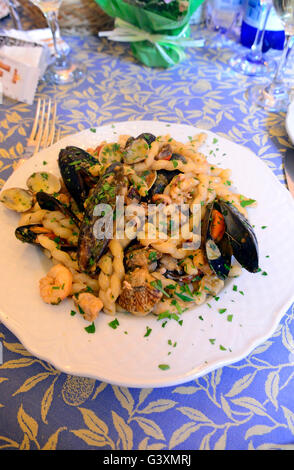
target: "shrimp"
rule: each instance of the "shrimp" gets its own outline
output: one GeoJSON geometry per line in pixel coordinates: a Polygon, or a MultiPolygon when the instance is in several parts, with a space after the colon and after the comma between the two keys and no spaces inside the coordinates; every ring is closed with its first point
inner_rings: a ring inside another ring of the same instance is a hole
{"type": "Polygon", "coordinates": [[[84,292],[79,294],[75,301],[80,311],[83,315],[85,320],[92,322],[96,319],[99,313],[103,306],[103,302],[99,298],[94,295],[90,293],[89,293],[84,292]]]}
{"type": "Polygon", "coordinates": [[[72,283],[73,277],[71,272],[66,267],[61,264],[57,264],[51,268],[47,275],[39,281],[40,292],[41,296],[45,303],[48,303],[54,305],[58,304],[72,293],[72,283]]]}

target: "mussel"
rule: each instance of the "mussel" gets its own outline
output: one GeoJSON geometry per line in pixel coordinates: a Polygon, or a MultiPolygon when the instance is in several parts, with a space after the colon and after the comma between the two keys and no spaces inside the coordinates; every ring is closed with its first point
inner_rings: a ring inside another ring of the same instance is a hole
{"type": "Polygon", "coordinates": [[[248,221],[232,204],[217,199],[206,207],[206,214],[202,226],[202,243],[209,265],[218,278],[225,280],[228,276],[231,266],[231,260],[232,256],[248,271],[253,273],[258,271],[258,242],[252,227],[248,221]]]}
{"type": "Polygon", "coordinates": [[[64,204],[55,197],[51,195],[44,192],[38,192],[36,195],[36,199],[38,203],[41,208],[42,209],[50,211],[54,211],[56,210],[61,212],[65,215],[71,218],[74,223],[79,227],[81,225],[81,221],[74,213],[66,204],[64,204]]]}
{"type": "Polygon", "coordinates": [[[85,202],[85,215],[80,230],[78,244],[78,262],[81,270],[90,274],[95,274],[99,271],[98,261],[105,252],[109,242],[113,235],[107,233],[111,226],[113,221],[116,202],[116,197],[121,193],[123,188],[127,187],[127,178],[125,177],[123,165],[117,162],[110,165],[101,176],[97,184],[93,189],[91,194],[85,202]],[[105,210],[112,209],[107,211],[104,229],[104,235],[98,234],[95,226],[102,214],[97,214],[95,208],[100,204],[105,204],[105,210]]]}
{"type": "Polygon", "coordinates": [[[92,175],[90,169],[98,163],[97,159],[84,150],[73,146],[69,146],[60,150],[58,160],[59,167],[65,186],[75,201],[80,211],[84,212],[84,203],[88,196],[89,192],[89,188],[97,183],[97,178],[92,175]]]}
{"type": "Polygon", "coordinates": [[[44,235],[58,243],[58,248],[63,251],[75,251],[76,247],[70,244],[65,240],[58,237],[51,231],[40,224],[27,224],[29,225],[20,226],[16,228],[15,233],[16,238],[22,242],[36,245],[40,245],[37,239],[38,235],[44,235]]]}

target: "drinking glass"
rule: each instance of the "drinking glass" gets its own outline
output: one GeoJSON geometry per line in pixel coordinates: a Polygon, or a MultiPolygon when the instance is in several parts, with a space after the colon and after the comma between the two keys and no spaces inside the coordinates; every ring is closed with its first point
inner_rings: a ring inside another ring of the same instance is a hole
{"type": "Polygon", "coordinates": [[[259,28],[257,28],[255,39],[249,52],[243,55],[232,56],[229,62],[231,67],[238,72],[250,76],[262,77],[273,73],[276,67],[275,61],[267,59],[262,52],[263,42],[266,26],[272,7],[272,0],[260,0],[260,21],[259,28]]]}
{"type": "Polygon", "coordinates": [[[272,81],[267,85],[258,85],[250,88],[248,93],[251,101],[256,103],[260,106],[271,111],[286,111],[290,101],[290,90],[289,85],[287,86],[283,78],[284,69],[286,65],[289,54],[289,52],[294,36],[294,0],[273,0],[273,5],[277,13],[280,18],[285,29],[285,42],[282,54],[276,72],[272,81]]]}
{"type": "Polygon", "coordinates": [[[59,47],[57,40],[57,37],[59,32],[58,13],[62,0],[31,0],[31,2],[41,10],[45,17],[52,34],[55,54],[54,63],[47,68],[44,79],[47,83],[60,85],[64,85],[78,82],[79,80],[83,78],[85,74],[85,70],[84,66],[72,62],[69,57],[65,55],[63,51],[59,47]]]}

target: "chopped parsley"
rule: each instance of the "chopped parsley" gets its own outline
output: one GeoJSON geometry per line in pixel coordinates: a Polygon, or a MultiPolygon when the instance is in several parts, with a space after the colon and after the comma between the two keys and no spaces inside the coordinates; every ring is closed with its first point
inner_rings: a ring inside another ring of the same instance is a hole
{"type": "Polygon", "coordinates": [[[219,309],[218,312],[221,314],[225,313],[227,310],[226,308],[221,308],[223,309],[219,309]]]}
{"type": "Polygon", "coordinates": [[[111,328],[115,329],[119,326],[119,322],[117,318],[114,319],[114,320],[108,323],[108,324],[111,328]]]}
{"type": "Polygon", "coordinates": [[[87,333],[93,333],[91,334],[95,333],[96,330],[94,322],[92,322],[92,324],[84,328],[87,333]]]}
{"type": "Polygon", "coordinates": [[[150,334],[152,330],[152,329],[147,326],[146,327],[146,332],[144,336],[144,337],[148,337],[150,334]]]}
{"type": "Polygon", "coordinates": [[[167,364],[159,364],[158,367],[159,368],[162,370],[166,370],[170,369],[170,366],[167,364]]]}

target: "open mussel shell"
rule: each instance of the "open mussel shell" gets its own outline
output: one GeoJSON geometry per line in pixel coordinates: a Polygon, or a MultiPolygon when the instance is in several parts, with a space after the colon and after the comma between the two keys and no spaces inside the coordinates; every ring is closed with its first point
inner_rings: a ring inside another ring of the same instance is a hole
{"type": "Polygon", "coordinates": [[[26,184],[29,189],[33,192],[43,191],[49,194],[53,194],[59,192],[61,188],[61,183],[59,178],[51,173],[45,172],[34,172],[27,180],[26,184]]]}
{"type": "Polygon", "coordinates": [[[91,167],[97,165],[97,159],[87,152],[82,149],[73,146],[69,146],[60,150],[58,160],[59,167],[65,186],[75,201],[80,211],[84,212],[84,202],[88,196],[90,186],[96,183],[96,181],[90,171],[91,167]]]}
{"type": "Polygon", "coordinates": [[[254,273],[258,271],[259,267],[258,242],[253,229],[248,220],[240,213],[236,207],[229,203],[220,200],[218,203],[225,221],[227,234],[228,234],[234,257],[247,271],[254,273]]]}
{"type": "Polygon", "coordinates": [[[116,196],[122,193],[123,189],[127,188],[127,178],[125,177],[123,165],[119,161],[111,164],[100,178],[97,184],[93,189],[85,204],[85,215],[80,230],[78,244],[78,261],[81,271],[91,274],[96,274],[99,270],[98,264],[100,257],[104,254],[113,235],[113,218],[115,213],[116,203],[116,196]],[[99,204],[102,208],[103,215],[99,213],[99,204]],[[99,225],[102,218],[102,226],[99,225]]]}
{"type": "Polygon", "coordinates": [[[0,201],[9,209],[20,213],[25,212],[29,210],[33,207],[34,201],[33,196],[30,191],[20,188],[10,188],[2,191],[0,197],[0,201]]]}
{"type": "Polygon", "coordinates": [[[217,240],[212,236],[213,230],[214,216],[213,211],[219,211],[219,207],[216,203],[212,203],[207,206],[205,217],[202,224],[203,240],[206,257],[210,267],[217,277],[223,280],[225,280],[228,276],[231,266],[232,249],[228,235],[224,230],[221,240],[217,240]]]}
{"type": "Polygon", "coordinates": [[[71,218],[74,223],[79,227],[81,223],[81,222],[71,209],[66,205],[59,201],[58,199],[51,195],[44,192],[39,192],[36,194],[36,198],[38,203],[41,208],[42,209],[50,211],[54,211],[56,210],[61,212],[65,215],[71,218]]]}
{"type": "Polygon", "coordinates": [[[29,225],[20,226],[16,228],[15,233],[16,238],[22,242],[36,245],[40,246],[37,240],[38,235],[44,235],[53,240],[57,240],[55,239],[58,238],[58,245],[60,250],[65,251],[75,251],[77,248],[70,244],[65,240],[56,237],[54,233],[40,224],[27,224],[29,225]]]}

